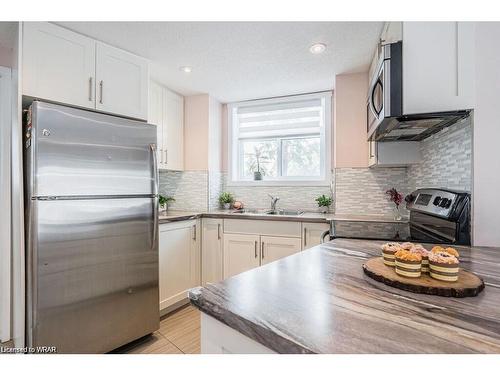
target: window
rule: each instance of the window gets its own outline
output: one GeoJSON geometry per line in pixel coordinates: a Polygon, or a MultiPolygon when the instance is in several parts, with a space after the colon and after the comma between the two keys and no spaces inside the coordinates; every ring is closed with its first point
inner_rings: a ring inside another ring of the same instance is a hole
{"type": "Polygon", "coordinates": [[[326,93],[310,94],[251,101],[229,104],[228,109],[230,138],[229,147],[230,183],[237,184],[278,184],[282,183],[313,184],[328,184],[330,167],[330,124],[331,92],[326,93]],[[258,178],[260,173],[262,180],[258,178]]]}

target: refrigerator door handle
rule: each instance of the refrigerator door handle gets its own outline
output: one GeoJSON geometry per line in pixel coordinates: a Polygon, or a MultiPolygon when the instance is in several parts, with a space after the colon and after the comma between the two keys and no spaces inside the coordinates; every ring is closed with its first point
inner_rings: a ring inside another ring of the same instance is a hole
{"type": "Polygon", "coordinates": [[[158,203],[159,205],[158,188],[159,179],[158,172],[158,168],[156,148],[156,144],[149,144],[153,161],[152,166],[154,178],[154,184],[153,188],[154,200],[153,210],[154,210],[153,214],[154,220],[153,225],[152,238],[151,249],[154,249],[155,244],[158,233],[159,211],[158,203]]]}

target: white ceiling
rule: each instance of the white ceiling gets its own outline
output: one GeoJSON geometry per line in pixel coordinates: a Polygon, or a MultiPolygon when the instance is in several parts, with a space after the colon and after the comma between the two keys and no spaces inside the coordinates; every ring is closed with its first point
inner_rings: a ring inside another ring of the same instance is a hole
{"type": "Polygon", "coordinates": [[[151,77],[183,95],[208,93],[223,102],[278,96],[332,89],[336,74],[366,71],[382,28],[382,22],[58,22],[63,26],[102,41],[145,57],[151,60],[151,77]],[[320,55],[312,55],[309,51],[309,46],[317,42],[328,44],[326,51],[320,55]],[[194,68],[190,74],[183,73],[179,68],[186,65],[194,68]]]}

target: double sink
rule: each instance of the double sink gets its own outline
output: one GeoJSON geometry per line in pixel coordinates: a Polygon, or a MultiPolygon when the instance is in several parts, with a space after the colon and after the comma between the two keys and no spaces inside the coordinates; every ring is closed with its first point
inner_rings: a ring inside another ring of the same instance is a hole
{"type": "Polygon", "coordinates": [[[240,210],[235,210],[231,212],[233,213],[250,214],[267,215],[271,215],[292,216],[299,216],[303,214],[305,212],[298,210],[289,210],[283,209],[273,210],[269,210],[247,209],[242,209],[240,210]]]}

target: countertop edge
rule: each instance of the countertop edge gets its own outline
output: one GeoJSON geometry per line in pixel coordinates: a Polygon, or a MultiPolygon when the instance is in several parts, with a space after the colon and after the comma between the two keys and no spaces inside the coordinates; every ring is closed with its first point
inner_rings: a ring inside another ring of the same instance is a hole
{"type": "Polygon", "coordinates": [[[228,310],[221,311],[221,313],[217,313],[218,309],[209,306],[205,306],[206,302],[199,291],[202,287],[197,287],[188,291],[188,298],[191,304],[199,310],[249,338],[280,354],[317,354],[312,350],[290,340],[281,335],[272,334],[272,338],[266,339],[266,336],[269,336],[269,329],[259,325],[243,317],[228,310]]]}
{"type": "Polygon", "coordinates": [[[194,213],[178,214],[179,215],[173,214],[159,217],[159,223],[162,224],[173,222],[197,219],[202,218],[242,219],[276,221],[300,222],[317,223],[323,223],[328,224],[332,221],[345,222],[368,222],[402,224],[407,224],[409,220],[405,219],[398,221],[389,218],[379,217],[363,217],[355,215],[351,217],[345,216],[340,216],[337,218],[334,216],[317,217],[309,216],[307,212],[303,215],[297,216],[280,216],[260,214],[238,214],[227,212],[192,212],[194,213]]]}

